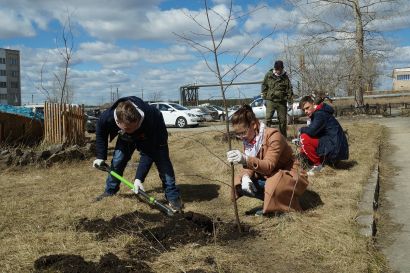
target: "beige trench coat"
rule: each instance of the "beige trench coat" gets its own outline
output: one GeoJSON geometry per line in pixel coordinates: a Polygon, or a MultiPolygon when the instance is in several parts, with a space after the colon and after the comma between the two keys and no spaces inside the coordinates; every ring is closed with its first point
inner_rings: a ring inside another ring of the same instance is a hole
{"type": "Polygon", "coordinates": [[[299,202],[298,197],[302,195],[308,184],[306,172],[299,167],[299,163],[295,158],[291,147],[277,129],[273,128],[266,128],[264,132],[264,137],[262,146],[256,157],[249,157],[246,164],[241,171],[234,179],[235,189],[234,193],[236,198],[240,198],[241,179],[243,175],[247,174],[252,180],[261,179],[266,179],[264,205],[263,207],[264,213],[278,211],[289,211],[293,210],[300,211],[301,209],[299,202]]]}

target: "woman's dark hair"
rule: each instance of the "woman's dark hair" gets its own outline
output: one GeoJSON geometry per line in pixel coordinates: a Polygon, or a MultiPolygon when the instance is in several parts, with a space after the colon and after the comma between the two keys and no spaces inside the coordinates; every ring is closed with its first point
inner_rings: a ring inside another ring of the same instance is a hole
{"type": "Polygon", "coordinates": [[[118,104],[116,108],[116,115],[119,122],[123,123],[131,123],[140,121],[141,117],[140,113],[138,111],[132,102],[128,101],[123,101],[118,104]]]}
{"type": "Polygon", "coordinates": [[[316,105],[318,105],[322,103],[325,99],[325,98],[326,97],[318,96],[314,98],[314,102],[312,102],[316,105]]]}
{"type": "Polygon", "coordinates": [[[334,101],[328,96],[319,96],[315,98],[314,103],[316,105],[318,105],[325,101],[326,99],[331,103],[334,101]]]}
{"type": "Polygon", "coordinates": [[[253,120],[254,121],[258,121],[252,109],[249,105],[245,104],[240,108],[233,114],[231,119],[232,125],[243,124],[246,126],[250,126],[253,120]]]}

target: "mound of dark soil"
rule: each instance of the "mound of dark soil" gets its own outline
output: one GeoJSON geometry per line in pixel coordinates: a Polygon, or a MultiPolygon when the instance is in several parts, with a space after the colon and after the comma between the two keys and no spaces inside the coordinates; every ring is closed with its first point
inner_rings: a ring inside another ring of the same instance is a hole
{"type": "Polygon", "coordinates": [[[156,245],[159,249],[164,248],[168,251],[172,246],[183,245],[190,243],[197,243],[202,245],[206,243],[212,235],[213,229],[213,223],[211,219],[203,215],[195,213],[189,212],[184,214],[178,214],[171,218],[169,218],[162,225],[142,230],[141,235],[149,241],[152,245],[156,245]]]}
{"type": "Polygon", "coordinates": [[[242,225],[242,233],[238,233],[237,226],[231,222],[224,222],[219,219],[214,220],[202,214],[192,212],[188,212],[170,217],[166,217],[161,214],[151,214],[136,212],[123,215],[107,221],[100,219],[90,220],[86,218],[80,220],[76,226],[79,231],[85,231],[97,233],[97,239],[104,239],[115,236],[120,233],[126,233],[134,235],[146,242],[146,245],[137,248],[131,251],[132,254],[139,257],[143,256],[148,257],[159,251],[169,250],[180,245],[185,245],[191,243],[203,245],[216,239],[218,243],[222,244],[226,241],[239,239],[240,237],[256,235],[255,231],[252,231],[249,226],[242,225]]]}
{"type": "Polygon", "coordinates": [[[49,272],[74,273],[125,273],[129,272],[152,273],[152,272],[147,264],[141,261],[125,260],[120,260],[116,255],[109,253],[100,258],[99,263],[88,262],[84,260],[84,258],[78,255],[67,255],[59,254],[55,255],[43,256],[37,259],[34,264],[35,273],[49,272]]]}
{"type": "MultiPolygon", "coordinates": [[[[80,255],[67,255],[59,254],[40,257],[34,262],[34,268],[36,273],[56,272],[69,273],[77,272],[98,273],[136,272],[145,273],[151,272],[149,266],[143,261],[153,261],[162,253],[166,251],[172,251],[179,246],[194,243],[200,246],[211,243],[223,244],[231,240],[238,239],[245,236],[255,236],[256,232],[251,230],[248,226],[242,225],[243,233],[238,233],[237,226],[233,223],[228,223],[224,222],[219,219],[214,220],[204,215],[192,212],[177,214],[173,217],[167,217],[162,214],[150,214],[138,212],[135,212],[116,217],[108,221],[101,219],[90,220],[86,218],[80,219],[76,226],[77,231],[85,231],[97,233],[97,239],[104,240],[111,237],[126,233],[135,236],[135,240],[127,245],[125,250],[129,260],[120,260],[116,255],[109,253],[101,257],[98,263],[86,261],[80,255]]],[[[208,264],[214,264],[213,258],[209,258],[208,264]]],[[[200,273],[206,271],[195,270],[190,272],[200,273]]]]}
{"type": "Polygon", "coordinates": [[[76,229],[80,231],[86,231],[94,233],[97,233],[97,239],[102,240],[107,239],[121,233],[133,233],[138,232],[144,229],[146,225],[149,226],[155,225],[164,221],[165,217],[161,214],[149,214],[136,211],[131,213],[126,214],[112,218],[109,222],[102,219],[96,219],[92,220],[85,218],[80,219],[76,225],[76,229]]]}

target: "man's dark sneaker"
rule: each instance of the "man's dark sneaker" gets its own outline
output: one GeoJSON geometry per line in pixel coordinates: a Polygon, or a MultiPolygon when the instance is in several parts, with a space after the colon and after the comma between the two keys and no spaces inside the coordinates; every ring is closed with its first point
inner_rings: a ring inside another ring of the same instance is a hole
{"type": "Polygon", "coordinates": [[[173,212],[182,212],[183,206],[182,200],[179,198],[175,200],[169,200],[169,205],[173,212]]]}
{"type": "Polygon", "coordinates": [[[114,195],[112,194],[110,194],[105,192],[95,198],[95,202],[101,201],[103,199],[107,197],[110,197],[114,195]]]}

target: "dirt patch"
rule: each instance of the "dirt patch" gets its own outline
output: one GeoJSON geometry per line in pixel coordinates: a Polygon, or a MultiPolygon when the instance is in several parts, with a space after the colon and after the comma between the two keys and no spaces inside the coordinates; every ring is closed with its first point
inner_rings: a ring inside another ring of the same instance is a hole
{"type": "Polygon", "coordinates": [[[150,223],[159,223],[167,219],[161,214],[150,214],[136,211],[134,212],[115,217],[108,221],[101,219],[95,219],[91,220],[87,218],[80,219],[76,225],[76,229],[80,231],[86,231],[94,233],[97,233],[97,239],[104,240],[115,236],[122,233],[133,232],[144,230],[146,225],[150,223]]]}
{"type": "Polygon", "coordinates": [[[323,202],[321,199],[320,195],[314,191],[310,190],[306,190],[299,199],[299,201],[303,211],[306,211],[314,209],[325,204],[323,202]]]}
{"type": "MultiPolygon", "coordinates": [[[[182,214],[177,214],[173,217],[167,217],[161,214],[151,214],[139,212],[135,212],[116,217],[108,221],[101,219],[90,220],[86,218],[80,219],[76,225],[77,231],[85,231],[96,233],[97,240],[105,240],[117,236],[125,232],[129,235],[133,236],[134,240],[126,245],[124,250],[129,260],[123,261],[118,259],[111,263],[114,270],[105,272],[150,272],[149,268],[145,262],[155,262],[162,253],[175,251],[178,247],[190,244],[194,247],[199,247],[214,243],[220,245],[224,245],[233,240],[238,240],[247,237],[254,237],[259,234],[255,230],[251,229],[249,225],[242,224],[242,233],[238,233],[236,224],[232,222],[225,222],[220,219],[214,219],[202,214],[191,212],[186,212],[182,214]],[[119,268],[127,267],[132,267],[134,271],[116,271],[116,266],[119,268]],[[129,261],[138,261],[131,265],[129,261]],[[139,266],[140,270],[134,270],[139,266]]],[[[81,256],[72,256],[54,255],[40,258],[36,261],[35,268],[49,268],[56,269],[63,268],[67,261],[75,265],[79,270],[78,272],[96,272],[95,270],[101,268],[101,260],[99,264],[87,263],[81,256]]],[[[212,266],[216,263],[213,257],[206,257],[204,262],[210,266],[212,266]]],[[[207,272],[201,269],[195,269],[186,272],[196,273],[207,272]]],[[[72,271],[62,271],[65,272],[74,272],[72,271]]]]}
{"type": "MultiPolygon", "coordinates": [[[[204,184],[197,184],[191,183],[193,184],[179,184],[177,185],[181,192],[181,196],[184,203],[197,202],[211,201],[219,196],[219,191],[221,187],[220,185],[206,183],[204,184]]],[[[163,187],[156,187],[152,189],[147,191],[147,193],[163,193],[163,187]]],[[[193,174],[192,177],[196,177],[193,174]]],[[[197,179],[201,179],[200,177],[197,179]]]]}
{"type": "Polygon", "coordinates": [[[216,239],[221,243],[249,236],[256,236],[257,234],[255,230],[250,229],[250,226],[242,224],[242,233],[238,233],[236,224],[232,222],[224,222],[220,219],[213,219],[201,214],[192,212],[188,212],[181,214],[177,214],[173,217],[166,217],[161,214],[151,214],[136,212],[113,218],[109,222],[101,219],[90,220],[86,218],[81,219],[76,226],[77,230],[97,233],[97,238],[101,240],[116,236],[116,234],[127,232],[138,238],[145,242],[143,245],[139,240],[138,244],[129,247],[129,253],[132,256],[144,257],[148,259],[157,252],[168,251],[182,245],[193,243],[199,245],[204,245],[216,239]]]}
{"type": "Polygon", "coordinates": [[[178,184],[178,188],[180,189],[182,195],[182,199],[185,203],[194,202],[200,202],[213,200],[219,196],[220,185],[212,184],[196,184],[193,183],[189,184],[178,184]]]}
{"type": "Polygon", "coordinates": [[[345,161],[340,161],[333,164],[334,165],[329,165],[335,169],[345,170],[349,170],[351,169],[358,164],[358,162],[354,160],[343,160],[345,161]]]}
{"type": "Polygon", "coordinates": [[[78,255],[66,255],[60,254],[45,256],[43,256],[37,259],[34,264],[35,273],[53,272],[70,273],[86,272],[89,273],[124,273],[131,272],[150,273],[152,272],[149,267],[145,262],[136,260],[121,260],[115,255],[111,253],[108,253],[101,257],[99,263],[88,262],[84,260],[84,258],[78,255]]]}

